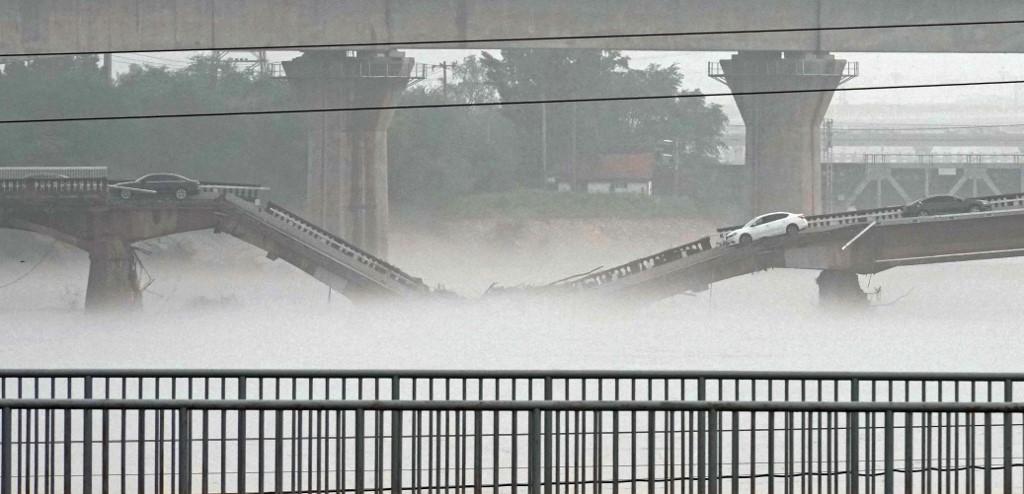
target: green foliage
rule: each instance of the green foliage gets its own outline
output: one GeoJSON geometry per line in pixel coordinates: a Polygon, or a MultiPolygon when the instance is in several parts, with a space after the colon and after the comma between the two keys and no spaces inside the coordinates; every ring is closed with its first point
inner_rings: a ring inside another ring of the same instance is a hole
{"type": "MultiPolygon", "coordinates": [[[[389,164],[391,197],[399,210],[416,211],[437,206],[457,196],[475,193],[509,190],[518,187],[515,164],[519,152],[511,123],[495,107],[407,110],[397,112],[389,132],[389,164]]],[[[407,90],[401,103],[411,105],[482,101],[493,101],[496,95],[483,78],[483,71],[474,57],[469,57],[460,64],[448,89],[446,101],[444,87],[415,87],[407,90]]]]}
{"type": "MultiPolygon", "coordinates": [[[[683,158],[716,158],[722,145],[720,137],[727,119],[717,105],[707,105],[703,98],[687,98],[675,100],[642,100],[577,104],[547,104],[548,170],[564,170],[572,160],[612,153],[651,152],[659,141],[669,139],[679,142],[683,158]]],[[[694,94],[681,90],[683,77],[676,66],[661,67],[653,65],[641,70],[628,68],[628,58],[615,51],[518,49],[501,51],[501,58],[485,53],[482,61],[487,77],[503,100],[594,98],[614,96],[647,96],[673,94],[694,94]]],[[[541,169],[541,132],[542,110],[539,105],[505,107],[503,113],[515,124],[524,153],[520,153],[522,173],[533,177],[535,185],[543,180],[541,169]]]]}
{"type": "MultiPolygon", "coordinates": [[[[0,163],[29,165],[108,166],[112,176],[129,178],[151,171],[172,171],[201,179],[261,183],[273,187],[275,197],[286,202],[300,201],[305,187],[305,141],[300,117],[280,115],[253,117],[231,117],[11,125],[0,126],[0,163]]],[[[0,78],[0,106],[6,118],[27,118],[95,115],[125,115],[224,111],[289,107],[292,103],[288,89],[283,83],[237,71],[232,65],[198,56],[187,69],[179,71],[134,66],[111,85],[105,80],[95,57],[49,57],[7,64],[0,78]]]]}
{"type": "MultiPolygon", "coordinates": [[[[5,125],[0,127],[0,165],[109,166],[112,177],[130,178],[153,171],[177,172],[200,179],[260,183],[273,188],[273,199],[298,206],[305,195],[306,149],[302,116],[291,115],[5,125]]],[[[580,212],[601,210],[595,203],[617,204],[630,212],[636,203],[658,211],[681,210],[650,199],[598,196],[560,200],[539,192],[505,193],[542,186],[545,180],[540,161],[540,106],[521,106],[410,110],[395,112],[388,143],[391,199],[396,212],[418,212],[447,207],[465,197],[487,209],[487,198],[512,197],[540,199],[539,214],[556,205],[580,212]]],[[[112,83],[106,80],[95,56],[51,57],[0,63],[0,115],[5,118],[155,114],[291,108],[298,106],[287,83],[238,70],[234,65],[208,57],[197,57],[183,70],[134,66],[112,83]]],[[[675,66],[629,70],[628,59],[617,52],[577,50],[502,50],[500,58],[487,54],[462,60],[454,70],[448,88],[420,84],[407,90],[400,103],[415,104],[493,102],[502,100],[668,94],[680,91],[683,78],[675,66]]],[[[573,133],[580,162],[603,153],[650,152],[661,139],[680,140],[686,162],[714,161],[725,118],[718,107],[696,99],[548,105],[549,171],[556,172],[571,159],[573,133]]]]}

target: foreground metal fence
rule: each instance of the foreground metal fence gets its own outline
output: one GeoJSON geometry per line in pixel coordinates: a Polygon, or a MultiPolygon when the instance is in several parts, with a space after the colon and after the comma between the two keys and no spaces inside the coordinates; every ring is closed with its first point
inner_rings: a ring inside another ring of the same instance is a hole
{"type": "Polygon", "coordinates": [[[0,399],[43,398],[257,400],[579,400],[681,401],[912,402],[1008,402],[1024,395],[1024,374],[1000,373],[767,372],[755,371],[524,371],[509,370],[475,371],[427,370],[414,371],[374,370],[341,371],[325,370],[90,370],[0,370],[0,399]]]}
{"type": "Polygon", "coordinates": [[[1024,470],[1019,458],[1024,432],[1024,404],[874,403],[443,401],[347,401],[0,400],[0,493],[176,492],[181,494],[262,492],[489,493],[565,494],[639,492],[695,493],[1020,492],[1024,470]]]}

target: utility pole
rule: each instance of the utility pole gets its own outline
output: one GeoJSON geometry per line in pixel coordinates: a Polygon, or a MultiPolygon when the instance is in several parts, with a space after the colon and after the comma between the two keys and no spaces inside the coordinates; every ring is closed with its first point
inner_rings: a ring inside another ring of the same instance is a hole
{"type": "MultiPolygon", "coordinates": [[[[547,107],[546,103],[541,103],[541,157],[543,173],[543,180],[545,184],[548,179],[549,169],[548,160],[547,131],[547,107]]],[[[547,98],[542,96],[542,100],[547,98]]]]}
{"type": "Polygon", "coordinates": [[[678,197],[680,194],[680,150],[679,143],[680,139],[677,137],[674,141],[674,150],[673,154],[674,170],[674,195],[678,197]]]}
{"type": "Polygon", "coordinates": [[[224,52],[217,50],[211,50],[210,66],[210,70],[209,74],[210,80],[209,84],[211,88],[214,88],[217,84],[219,77],[219,63],[224,52]]]}
{"type": "Polygon", "coordinates": [[[833,145],[834,119],[827,119],[824,124],[825,130],[824,154],[823,159],[825,163],[825,197],[823,202],[825,205],[827,213],[834,212],[835,205],[834,200],[834,174],[832,154],[833,145]]]}
{"type": "Polygon", "coordinates": [[[106,83],[110,86],[113,82],[113,77],[112,54],[110,53],[103,53],[103,74],[105,78],[106,83]]]}
{"type": "Polygon", "coordinates": [[[448,101],[448,65],[447,61],[443,61],[441,65],[442,71],[442,85],[443,97],[445,101],[448,101]]]}
{"type": "Polygon", "coordinates": [[[578,187],[577,164],[577,102],[572,102],[572,118],[571,141],[571,171],[572,187],[573,191],[577,191],[578,187]]]}
{"type": "Polygon", "coordinates": [[[445,61],[441,63],[442,73],[442,80],[443,96],[446,102],[448,99],[448,70],[450,69],[454,70],[458,62],[450,62],[445,61]]]}

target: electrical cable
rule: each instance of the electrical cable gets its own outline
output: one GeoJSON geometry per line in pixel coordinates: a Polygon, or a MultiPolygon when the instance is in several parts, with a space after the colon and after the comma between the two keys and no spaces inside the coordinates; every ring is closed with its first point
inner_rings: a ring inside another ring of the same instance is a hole
{"type": "Polygon", "coordinates": [[[864,92],[868,91],[986,86],[1022,84],[1024,80],[1000,80],[996,81],[975,81],[967,82],[826,88],[703,93],[697,92],[665,95],[628,96],[581,98],[572,98],[487,102],[447,103],[402,105],[385,105],[354,107],[340,107],[212,112],[94,116],[12,119],[1,119],[0,124],[25,124],[158,119],[274,115],[368,111],[485,107],[517,106],[545,104],[588,103],[667,100],[719,97],[799,94],[831,92],[864,92]]]}
{"type": "Polygon", "coordinates": [[[410,40],[398,41],[276,45],[250,45],[170,49],[46,52],[29,54],[23,53],[0,53],[0,57],[55,56],[90,55],[108,53],[145,53],[168,52],[215,51],[299,50],[327,48],[351,48],[450,45],[552,41],[627,39],[704,36],[774,34],[782,34],[812,32],[937,28],[1024,25],[1024,19],[1002,20],[861,25],[778,28],[743,29],[649,33],[597,34],[475,38],[435,40],[410,40]]]}

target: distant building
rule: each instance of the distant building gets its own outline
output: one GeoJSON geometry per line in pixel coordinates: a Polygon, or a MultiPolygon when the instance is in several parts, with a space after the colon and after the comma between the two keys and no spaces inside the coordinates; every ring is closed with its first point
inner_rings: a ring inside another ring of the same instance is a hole
{"type": "Polygon", "coordinates": [[[576,174],[572,173],[571,166],[566,166],[564,172],[556,178],[557,190],[564,192],[575,191],[597,194],[618,193],[645,195],[651,195],[655,170],[656,157],[655,153],[635,153],[633,154],[610,154],[589,158],[581,158],[578,163],[576,174]]]}

